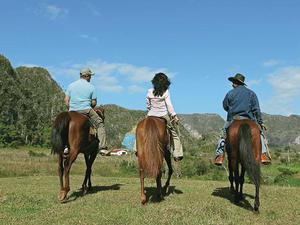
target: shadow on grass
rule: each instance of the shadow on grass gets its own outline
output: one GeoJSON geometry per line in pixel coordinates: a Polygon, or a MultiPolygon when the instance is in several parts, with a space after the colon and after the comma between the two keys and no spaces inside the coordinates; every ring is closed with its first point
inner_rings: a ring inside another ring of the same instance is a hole
{"type": "Polygon", "coordinates": [[[162,192],[162,198],[159,197],[157,192],[157,188],[155,187],[145,187],[145,193],[147,201],[147,202],[158,203],[164,200],[164,197],[166,197],[170,195],[171,194],[183,194],[183,192],[182,191],[175,188],[175,186],[169,186],[167,189],[167,191],[165,187],[163,187],[162,192]]]}
{"type": "MultiPolygon", "coordinates": [[[[120,186],[121,188],[122,184],[113,184],[115,185],[105,186],[93,186],[90,190],[89,189],[85,195],[94,194],[101,191],[118,190],[120,190],[120,186]]],[[[71,194],[64,203],[66,203],[74,201],[78,198],[84,196],[82,190],[83,189],[79,189],[75,191],[71,193],[71,194]]]]}
{"type": "Polygon", "coordinates": [[[232,203],[243,208],[247,210],[253,211],[253,208],[249,201],[246,198],[254,199],[254,196],[252,195],[247,194],[243,193],[243,198],[239,203],[235,203],[234,198],[234,193],[232,192],[231,191],[229,187],[225,187],[221,188],[216,188],[212,193],[213,196],[220,197],[228,200],[232,203]]]}

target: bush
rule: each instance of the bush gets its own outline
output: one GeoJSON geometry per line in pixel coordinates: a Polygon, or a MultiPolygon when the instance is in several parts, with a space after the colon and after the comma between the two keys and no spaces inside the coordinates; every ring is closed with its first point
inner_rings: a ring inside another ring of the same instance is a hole
{"type": "Polygon", "coordinates": [[[123,172],[121,173],[132,175],[136,175],[138,170],[135,161],[123,160],[122,160],[119,166],[120,170],[121,171],[123,172]]]}
{"type": "Polygon", "coordinates": [[[205,160],[201,160],[195,163],[196,165],[196,175],[200,175],[199,176],[203,175],[207,173],[209,169],[209,165],[208,162],[204,161],[205,160]]]}

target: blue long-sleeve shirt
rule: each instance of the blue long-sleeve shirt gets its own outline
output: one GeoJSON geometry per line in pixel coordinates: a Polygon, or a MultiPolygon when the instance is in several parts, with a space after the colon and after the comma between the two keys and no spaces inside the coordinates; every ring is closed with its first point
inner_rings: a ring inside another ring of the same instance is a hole
{"type": "Polygon", "coordinates": [[[232,121],[234,115],[240,116],[247,117],[252,120],[256,121],[260,124],[264,123],[263,122],[259,105],[258,99],[255,93],[251,90],[242,85],[240,85],[233,89],[228,92],[225,97],[223,101],[223,107],[226,112],[227,110],[227,121],[232,121]]]}

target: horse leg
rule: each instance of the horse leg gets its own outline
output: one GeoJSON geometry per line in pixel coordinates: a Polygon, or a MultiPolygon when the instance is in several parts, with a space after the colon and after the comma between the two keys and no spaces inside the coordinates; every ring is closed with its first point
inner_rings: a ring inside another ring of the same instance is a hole
{"type": "Polygon", "coordinates": [[[256,187],[255,200],[254,207],[254,211],[259,212],[260,201],[259,198],[259,185],[257,184],[254,186],[256,187]]]}
{"type": "Polygon", "coordinates": [[[239,201],[239,194],[238,196],[239,192],[239,169],[237,164],[236,167],[234,170],[234,176],[235,188],[235,192],[234,199],[235,203],[238,203],[239,201]]]}
{"type": "Polygon", "coordinates": [[[61,201],[65,200],[66,197],[68,192],[70,191],[69,180],[69,173],[73,162],[76,160],[78,151],[70,149],[70,153],[68,158],[64,160],[64,178],[65,182],[64,185],[63,190],[60,191],[59,200],[61,201]]]}
{"type": "MultiPolygon", "coordinates": [[[[58,156],[58,173],[60,184],[60,192],[63,191],[63,185],[64,187],[63,178],[63,173],[64,169],[63,164],[63,156],[64,155],[60,154],[58,156]]],[[[58,197],[60,200],[60,195],[58,197]]]]}
{"type": "Polygon", "coordinates": [[[163,198],[162,193],[162,187],[161,183],[162,171],[160,171],[156,178],[157,190],[157,194],[158,200],[161,200],[163,198]]]}
{"type": "Polygon", "coordinates": [[[240,189],[239,196],[239,200],[242,200],[243,198],[243,186],[244,182],[245,168],[244,166],[241,166],[241,173],[239,178],[240,182],[240,189]]]}
{"type": "Polygon", "coordinates": [[[168,188],[170,184],[170,180],[173,173],[173,170],[171,162],[171,153],[168,151],[167,150],[165,154],[165,158],[168,168],[168,176],[167,180],[163,189],[164,189],[164,193],[166,193],[168,188]]]}
{"type": "Polygon", "coordinates": [[[144,172],[141,168],[140,170],[140,177],[141,191],[140,189],[141,193],[141,203],[144,205],[146,202],[146,196],[144,192],[144,172]]]}
{"type": "Polygon", "coordinates": [[[86,169],[85,176],[84,180],[82,184],[82,194],[85,195],[87,191],[87,183],[89,176],[90,172],[91,173],[89,165],[89,156],[90,158],[89,154],[85,153],[87,154],[84,154],[85,161],[86,165],[86,169]]]}
{"type": "Polygon", "coordinates": [[[97,151],[93,152],[90,154],[90,155],[88,163],[89,163],[88,165],[89,169],[88,172],[89,170],[88,177],[88,190],[91,190],[92,186],[91,177],[92,170],[92,166],[95,160],[97,155],[97,151]]]}
{"type": "Polygon", "coordinates": [[[228,164],[229,174],[228,178],[230,182],[230,190],[233,194],[234,190],[234,188],[233,181],[234,183],[233,169],[231,164],[231,160],[229,158],[228,160],[228,164]]]}

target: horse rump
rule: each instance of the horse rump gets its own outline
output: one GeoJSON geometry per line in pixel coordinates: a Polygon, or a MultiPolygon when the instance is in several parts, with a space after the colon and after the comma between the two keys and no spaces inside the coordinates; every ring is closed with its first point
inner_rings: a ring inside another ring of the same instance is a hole
{"type": "Polygon", "coordinates": [[[163,148],[159,130],[156,123],[155,118],[148,117],[142,121],[138,124],[136,135],[137,135],[137,148],[139,165],[141,170],[145,171],[148,176],[155,178],[157,177],[161,169],[163,162],[163,148]]]}

